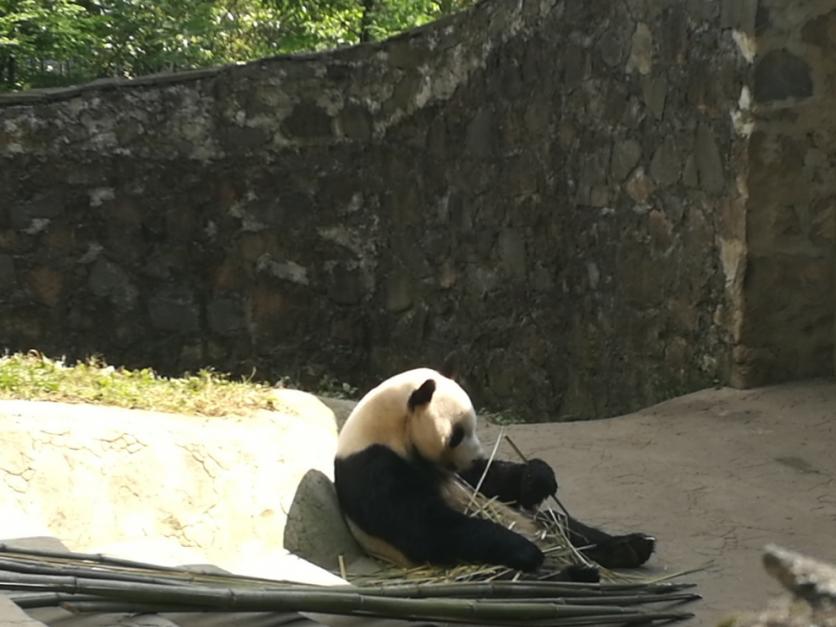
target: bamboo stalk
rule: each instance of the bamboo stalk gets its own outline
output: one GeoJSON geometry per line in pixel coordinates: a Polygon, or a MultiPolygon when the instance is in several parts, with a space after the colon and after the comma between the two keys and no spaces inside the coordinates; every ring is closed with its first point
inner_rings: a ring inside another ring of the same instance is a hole
{"type": "Polygon", "coordinates": [[[151,570],[184,572],[182,569],[154,564],[112,557],[107,556],[103,554],[92,554],[73,552],[62,552],[46,550],[22,548],[9,545],[4,543],[0,543],[0,553],[21,554],[49,559],[56,559],[62,561],[69,559],[77,560],[90,561],[102,564],[151,570]]]}
{"type": "Polygon", "coordinates": [[[331,589],[356,591],[369,596],[395,596],[415,598],[452,596],[485,598],[496,597],[541,597],[560,596],[573,594],[588,595],[597,594],[601,595],[616,594],[632,591],[651,594],[670,594],[694,587],[694,584],[680,583],[651,584],[647,585],[635,584],[566,582],[523,581],[514,583],[505,581],[443,584],[391,584],[379,586],[335,587],[331,589]]]}
{"type": "Polygon", "coordinates": [[[54,556],[43,557],[36,552],[32,554],[20,553],[8,555],[6,560],[0,559],[0,571],[7,571],[52,574],[57,572],[82,577],[116,579],[127,581],[169,583],[173,585],[186,585],[198,583],[206,583],[212,585],[227,583],[243,586],[265,587],[278,586],[284,587],[293,586],[303,587],[307,585],[289,581],[253,577],[221,572],[203,572],[182,568],[158,566],[153,564],[146,566],[126,566],[110,563],[107,559],[103,562],[88,560],[86,554],[68,553],[66,557],[59,553],[54,556]]]}
{"type": "Polygon", "coordinates": [[[346,591],[320,590],[258,590],[235,588],[182,587],[166,585],[87,579],[73,577],[15,574],[11,572],[1,584],[0,588],[46,592],[57,592],[100,595],[110,600],[126,600],[141,605],[194,606],[216,610],[257,611],[303,611],[342,614],[385,616],[425,620],[441,618],[446,619],[491,620],[550,619],[631,614],[619,606],[597,605],[576,605],[565,602],[487,602],[469,599],[433,598],[420,599],[375,597],[346,591]]]}
{"type": "Polygon", "coordinates": [[[464,509],[464,513],[468,514],[473,503],[480,491],[482,485],[486,477],[501,442],[504,431],[504,427],[501,427],[499,435],[498,435],[489,458],[477,484],[473,489],[473,492],[469,502],[467,504],[464,509]]]}
{"type": "Polygon", "coordinates": [[[132,573],[109,569],[102,569],[64,564],[54,564],[48,565],[16,560],[5,560],[0,558],[0,571],[5,571],[30,574],[60,575],[112,580],[129,581],[140,583],[154,583],[172,585],[184,585],[198,580],[198,578],[181,575],[177,577],[162,577],[138,572],[132,573]]]}

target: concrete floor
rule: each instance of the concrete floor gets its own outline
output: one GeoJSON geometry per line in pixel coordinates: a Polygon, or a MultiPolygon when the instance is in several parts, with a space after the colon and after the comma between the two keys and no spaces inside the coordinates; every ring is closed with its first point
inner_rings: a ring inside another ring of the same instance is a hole
{"type": "MultiPolygon", "coordinates": [[[[806,382],[745,391],[725,389],[707,390],[681,397],[630,415],[600,421],[553,424],[515,425],[507,431],[521,450],[530,457],[540,457],[556,468],[562,502],[575,517],[612,530],[644,531],[657,536],[657,553],[649,563],[649,570],[662,573],[707,566],[705,570],[682,578],[697,583],[704,600],[690,606],[698,616],[690,624],[711,627],[735,611],[762,609],[771,594],[781,589],[761,568],[761,548],[770,541],[836,564],[836,384],[829,382],[806,382]]],[[[482,431],[486,445],[492,444],[498,428],[483,425],[482,431]]],[[[514,460],[514,452],[504,443],[499,455],[514,460]]]]}

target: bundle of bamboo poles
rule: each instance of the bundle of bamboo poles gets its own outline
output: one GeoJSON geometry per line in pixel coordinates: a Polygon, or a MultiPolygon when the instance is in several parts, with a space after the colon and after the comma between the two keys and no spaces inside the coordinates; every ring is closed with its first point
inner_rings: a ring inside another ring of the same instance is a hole
{"type": "Polygon", "coordinates": [[[590,584],[535,581],[517,582],[507,581],[322,587],[226,574],[203,573],[87,554],[26,550],[0,545],[0,590],[23,609],[58,605],[75,612],[134,612],[138,613],[288,611],[489,625],[575,626],[640,623],[644,624],[688,618],[692,615],[675,606],[697,598],[689,584],[665,583],[612,583],[590,584]]]}

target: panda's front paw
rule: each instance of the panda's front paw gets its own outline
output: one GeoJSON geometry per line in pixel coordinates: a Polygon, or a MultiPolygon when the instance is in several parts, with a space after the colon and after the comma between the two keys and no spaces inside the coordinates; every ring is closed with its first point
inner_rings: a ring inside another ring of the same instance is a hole
{"type": "Polygon", "coordinates": [[[517,570],[528,572],[536,571],[543,563],[545,557],[541,550],[533,543],[519,535],[520,542],[514,546],[511,553],[506,560],[506,565],[517,570]]]}
{"type": "Polygon", "coordinates": [[[626,535],[615,536],[589,549],[584,550],[583,553],[605,568],[635,568],[640,566],[648,560],[655,547],[655,537],[641,533],[634,533],[626,535]]]}
{"type": "Polygon", "coordinates": [[[550,466],[540,459],[532,459],[525,463],[521,479],[519,505],[526,508],[533,508],[537,506],[547,497],[557,492],[558,486],[554,472],[550,466]]]}

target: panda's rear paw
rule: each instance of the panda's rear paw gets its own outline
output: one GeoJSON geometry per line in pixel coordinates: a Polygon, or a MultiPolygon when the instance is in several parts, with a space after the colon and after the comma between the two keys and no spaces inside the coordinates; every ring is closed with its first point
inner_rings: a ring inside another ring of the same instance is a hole
{"type": "Polygon", "coordinates": [[[585,555],[605,568],[636,568],[645,563],[653,552],[655,547],[655,537],[641,533],[634,533],[620,536],[615,536],[589,549],[582,551],[585,555]]]}
{"type": "Polygon", "coordinates": [[[600,574],[598,568],[577,564],[573,564],[562,569],[558,576],[559,580],[564,581],[582,582],[591,583],[596,583],[600,581],[600,574]]]}

